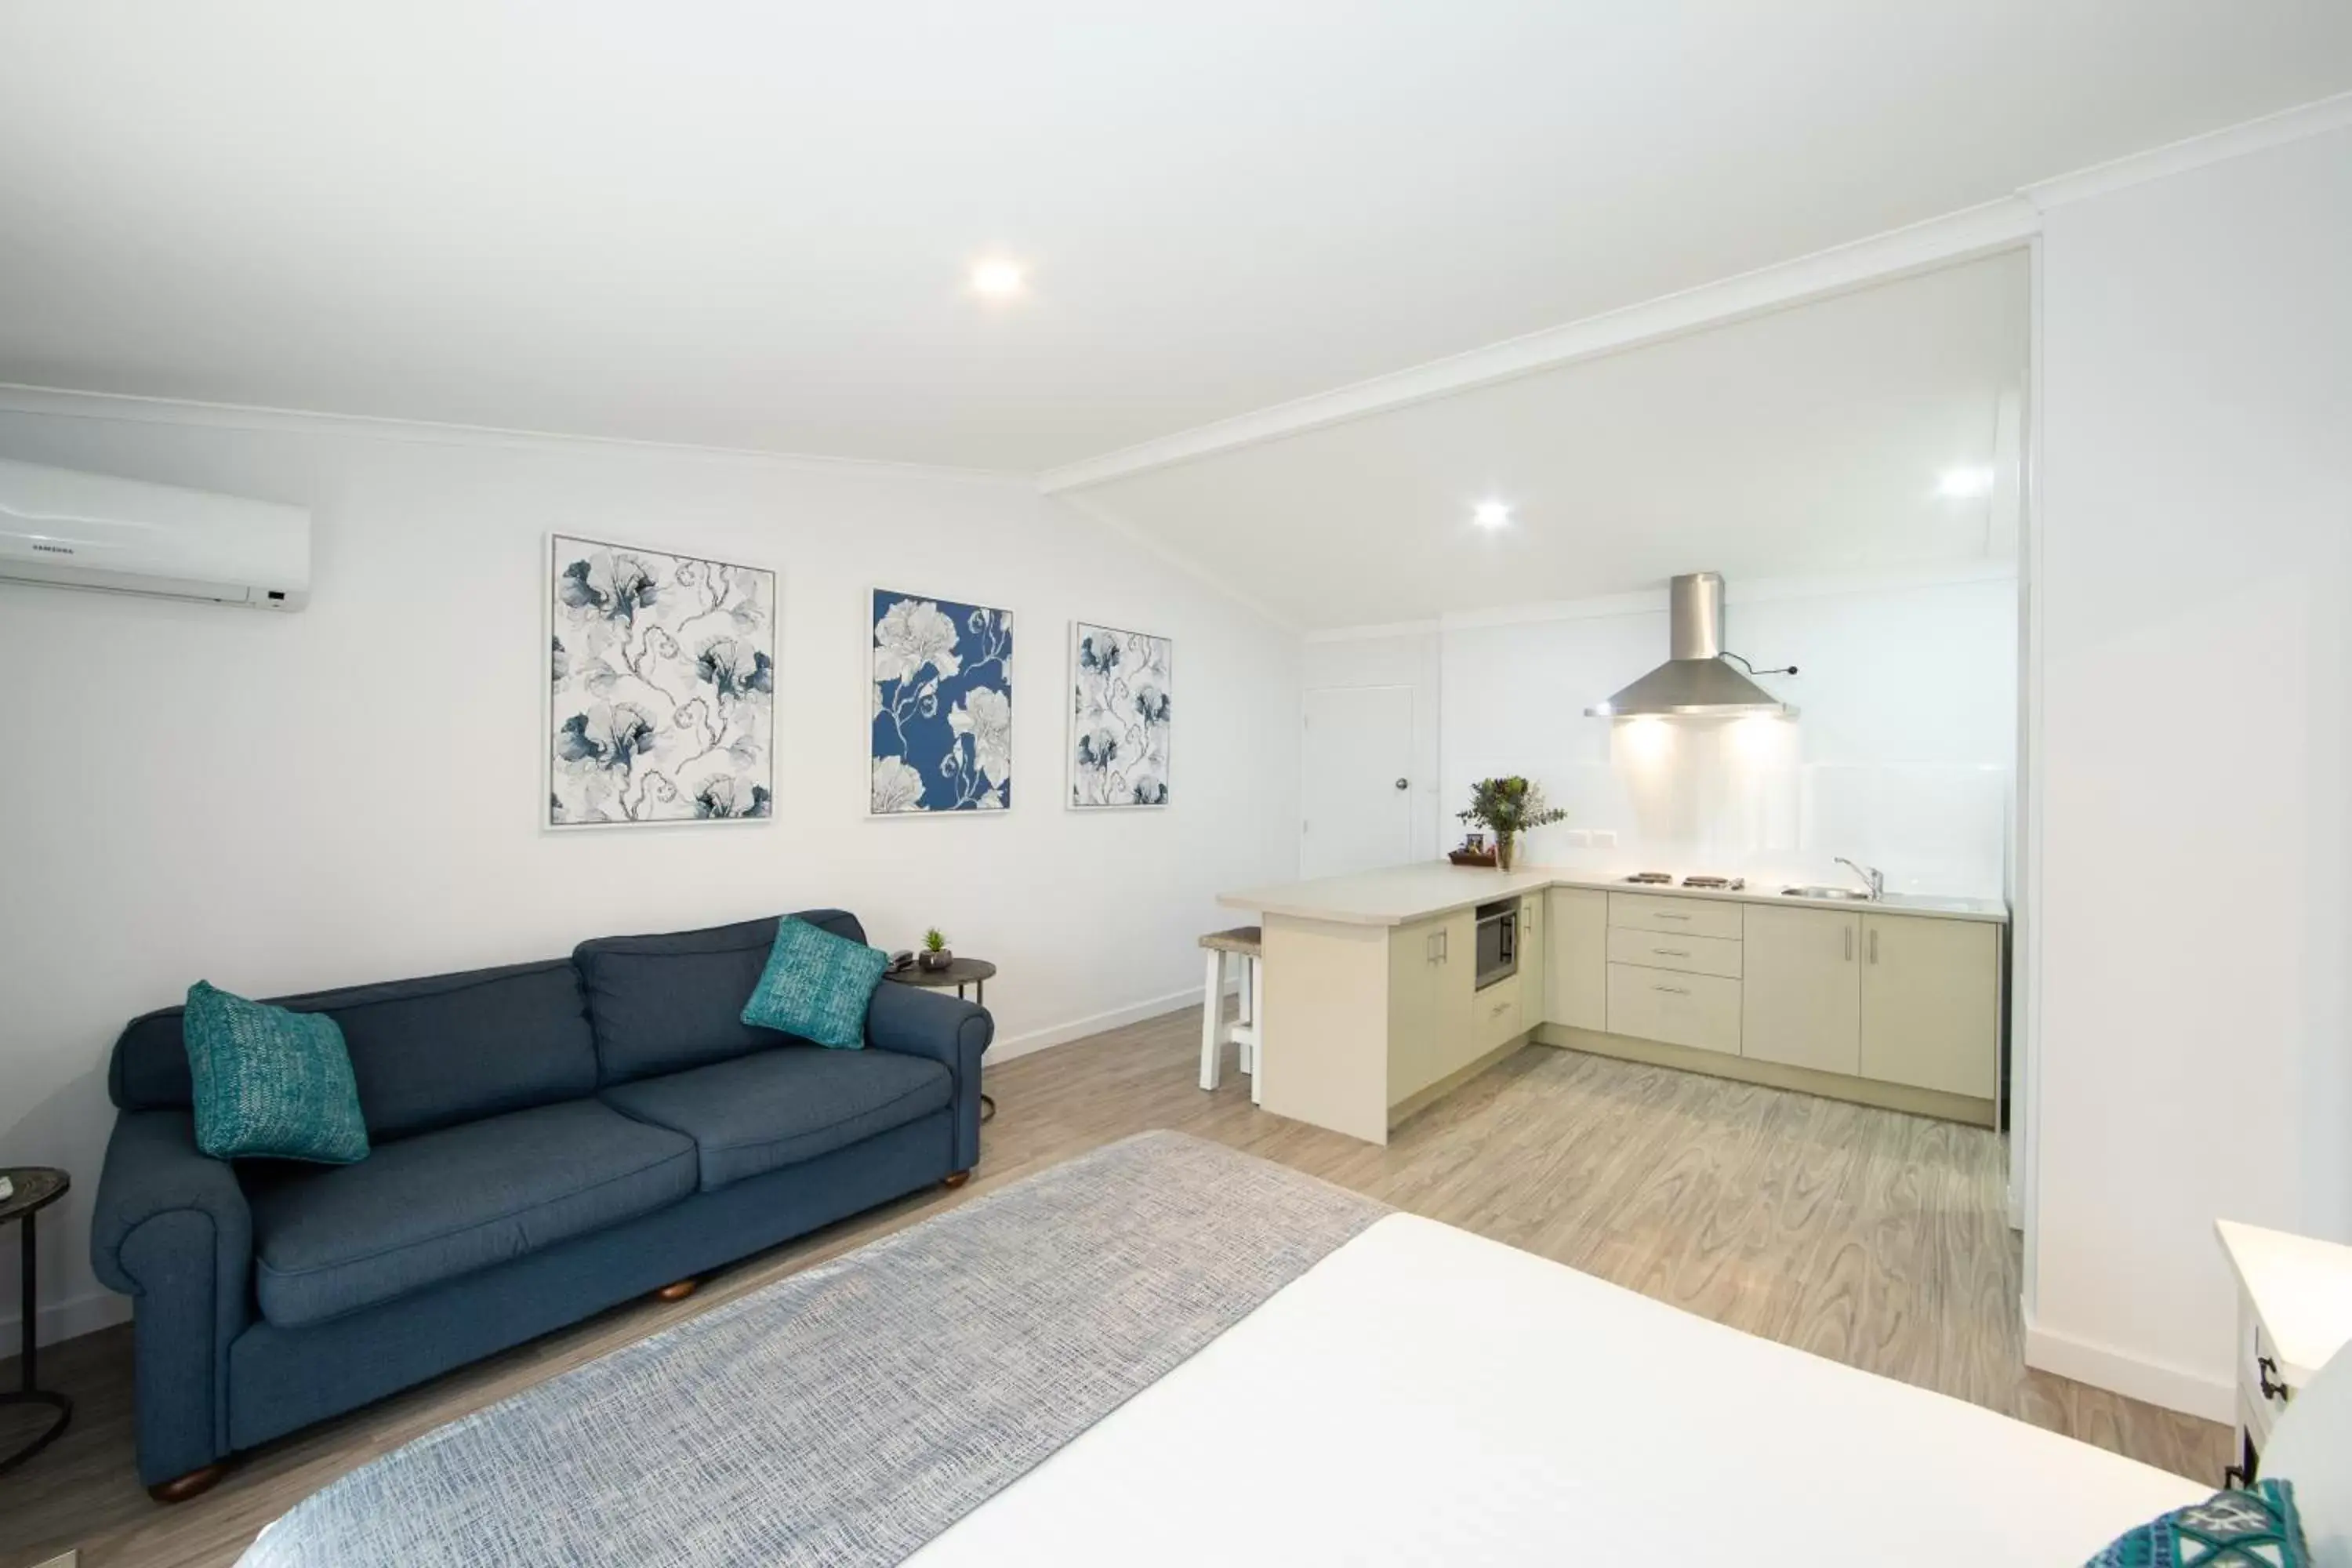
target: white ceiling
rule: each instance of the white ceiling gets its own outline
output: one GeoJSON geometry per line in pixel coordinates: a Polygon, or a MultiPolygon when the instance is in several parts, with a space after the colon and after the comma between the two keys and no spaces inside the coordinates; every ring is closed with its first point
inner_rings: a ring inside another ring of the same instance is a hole
{"type": "Polygon", "coordinates": [[[1939,493],[1946,471],[1993,466],[2000,395],[2023,386],[2028,344],[2028,267],[2021,250],[1094,487],[1070,497],[1303,628],[1377,624],[1654,587],[1674,573],[1715,569],[1738,579],[1980,561],[2013,548],[1993,527],[1990,499],[1951,500],[1939,493]],[[1495,532],[1473,525],[1472,507],[1490,496],[1512,504],[1514,521],[1495,532]]]}
{"type": "Polygon", "coordinates": [[[1473,5],[1194,0],[1183,5],[1038,0],[903,4],[422,0],[369,6],[289,0],[13,0],[0,10],[0,381],[457,422],[1032,471],[1690,286],[2009,194],[2021,184],[2352,87],[2352,6],[2336,0],[1878,0],[1491,1],[1473,5]],[[968,263],[998,247],[1033,267],[1033,297],[991,310],[961,291],[968,263]]]}

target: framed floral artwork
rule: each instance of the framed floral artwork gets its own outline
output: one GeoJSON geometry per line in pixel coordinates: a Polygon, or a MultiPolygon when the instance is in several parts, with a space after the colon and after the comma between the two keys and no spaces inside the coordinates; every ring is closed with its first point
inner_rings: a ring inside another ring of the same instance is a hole
{"type": "Polygon", "coordinates": [[[870,815],[879,816],[1004,810],[1012,805],[1012,763],[1013,616],[1006,610],[877,588],[870,597],[870,815]]]}
{"type": "Polygon", "coordinates": [[[1069,714],[1068,802],[1072,809],[1158,807],[1169,805],[1172,721],[1172,644],[1170,638],[1076,621],[1071,627],[1072,703],[1069,714]]]}
{"type": "Polygon", "coordinates": [[[772,811],[776,577],[770,570],[562,535],[551,535],[548,592],[545,826],[557,828],[766,820],[772,811]]]}

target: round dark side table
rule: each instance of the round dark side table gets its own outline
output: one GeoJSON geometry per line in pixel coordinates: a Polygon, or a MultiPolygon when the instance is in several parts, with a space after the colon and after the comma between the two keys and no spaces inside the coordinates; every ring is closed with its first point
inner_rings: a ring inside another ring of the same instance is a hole
{"type": "Polygon", "coordinates": [[[997,973],[997,966],[989,961],[958,957],[943,969],[925,970],[917,965],[888,973],[886,978],[898,983],[925,988],[942,989],[952,984],[960,999],[963,998],[966,985],[972,986],[974,994],[971,999],[981,1005],[985,1005],[984,988],[986,981],[997,973]]]}
{"type": "Polygon", "coordinates": [[[54,1441],[69,1424],[73,1404],[68,1396],[37,1387],[37,1247],[35,1217],[37,1212],[64,1195],[71,1183],[64,1170],[43,1167],[12,1167],[0,1170],[15,1185],[11,1195],[0,1201],[0,1224],[16,1220],[21,1226],[22,1258],[21,1378],[18,1391],[0,1393],[0,1406],[30,1405],[48,1406],[57,1413],[45,1430],[30,1443],[0,1459],[0,1475],[14,1469],[54,1441]]]}
{"type": "MultiPolygon", "coordinates": [[[[988,961],[958,957],[943,969],[925,970],[918,964],[886,973],[886,980],[926,989],[943,989],[952,984],[960,1000],[964,998],[966,985],[972,987],[972,1002],[985,1006],[984,988],[986,981],[997,973],[997,965],[988,961]]],[[[996,1108],[992,1096],[982,1093],[982,1121],[992,1119],[996,1108]]]]}

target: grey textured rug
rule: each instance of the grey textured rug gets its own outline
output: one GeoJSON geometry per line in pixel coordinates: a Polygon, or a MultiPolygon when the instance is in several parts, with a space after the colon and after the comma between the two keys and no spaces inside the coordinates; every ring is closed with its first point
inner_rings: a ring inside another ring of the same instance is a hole
{"type": "Polygon", "coordinates": [[[711,1564],[895,1564],[1177,1365],[1388,1210],[1377,1202],[1209,1142],[1162,1131],[1135,1137],[1057,1166],[790,1278],[429,1434],[327,1486],[268,1529],[240,1562],[259,1568],[711,1564]]]}

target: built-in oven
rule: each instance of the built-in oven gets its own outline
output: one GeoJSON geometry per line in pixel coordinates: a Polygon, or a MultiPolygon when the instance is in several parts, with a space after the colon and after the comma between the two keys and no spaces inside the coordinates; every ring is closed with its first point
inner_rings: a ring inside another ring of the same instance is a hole
{"type": "Polygon", "coordinates": [[[1482,989],[1515,975],[1517,970],[1519,903],[1516,898],[1480,905],[1475,911],[1475,986],[1482,989]]]}

